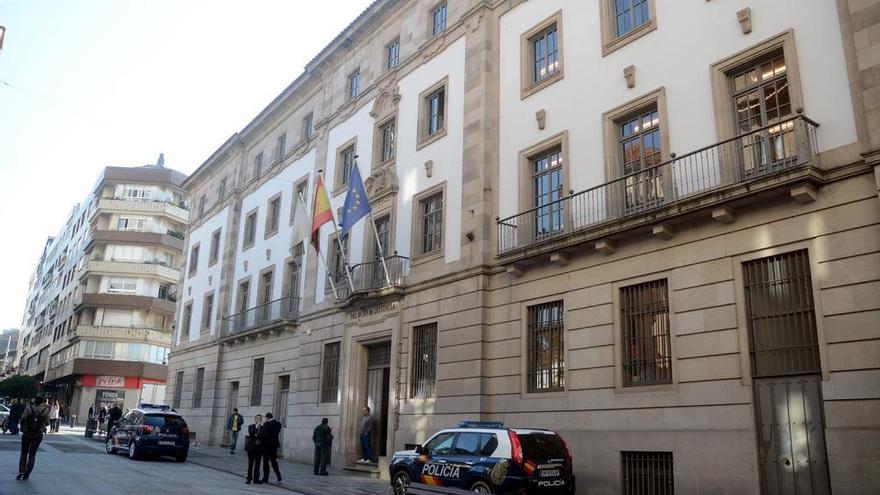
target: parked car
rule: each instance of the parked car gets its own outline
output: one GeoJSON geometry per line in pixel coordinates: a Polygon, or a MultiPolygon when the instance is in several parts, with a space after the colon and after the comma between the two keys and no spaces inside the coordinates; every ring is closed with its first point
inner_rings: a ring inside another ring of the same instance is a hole
{"type": "Polygon", "coordinates": [[[0,404],[0,430],[5,434],[9,429],[9,420],[10,410],[7,406],[0,404]]]}
{"type": "Polygon", "coordinates": [[[509,494],[575,494],[575,486],[571,450],[561,436],[551,430],[531,428],[506,428],[502,423],[463,421],[456,428],[442,429],[421,445],[407,445],[409,450],[394,453],[390,465],[391,486],[395,494],[405,494],[412,483],[457,488],[480,493],[509,494]]]}
{"type": "Polygon", "coordinates": [[[126,413],[119,422],[108,434],[105,446],[108,454],[114,454],[121,450],[126,452],[131,460],[146,455],[164,455],[174,457],[177,462],[184,462],[187,457],[190,443],[187,423],[180,414],[174,412],[167,406],[157,406],[145,404],[126,413]]]}

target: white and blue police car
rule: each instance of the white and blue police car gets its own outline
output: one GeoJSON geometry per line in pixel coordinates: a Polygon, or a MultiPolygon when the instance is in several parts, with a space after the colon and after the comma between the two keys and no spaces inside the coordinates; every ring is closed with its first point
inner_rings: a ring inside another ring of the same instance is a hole
{"type": "Polygon", "coordinates": [[[553,431],[531,428],[507,428],[500,422],[461,421],[456,428],[442,429],[421,445],[407,445],[408,450],[397,452],[393,455],[390,465],[391,484],[395,495],[405,494],[412,483],[463,489],[479,493],[508,494],[575,494],[575,486],[571,450],[562,437],[553,431]]]}

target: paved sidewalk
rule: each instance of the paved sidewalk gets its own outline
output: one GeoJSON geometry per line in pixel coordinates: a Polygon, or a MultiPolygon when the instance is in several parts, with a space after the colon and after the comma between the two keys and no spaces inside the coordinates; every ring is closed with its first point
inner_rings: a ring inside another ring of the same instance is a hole
{"type": "MultiPolygon", "coordinates": [[[[270,474],[270,481],[272,485],[311,495],[387,495],[391,493],[389,481],[354,476],[332,466],[328,468],[329,476],[315,476],[312,471],[312,466],[279,458],[279,467],[283,480],[282,485],[276,485],[274,472],[270,474]]],[[[209,468],[240,475],[242,480],[246,479],[247,467],[247,454],[243,450],[231,455],[227,449],[220,447],[202,447],[198,449],[190,448],[188,461],[209,468]]]]}

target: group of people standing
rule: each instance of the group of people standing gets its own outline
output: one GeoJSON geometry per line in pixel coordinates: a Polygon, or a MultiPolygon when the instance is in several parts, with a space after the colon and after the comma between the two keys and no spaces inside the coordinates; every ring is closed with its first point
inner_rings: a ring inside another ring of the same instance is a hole
{"type": "MultiPolygon", "coordinates": [[[[269,483],[270,465],[276,476],[278,484],[282,482],[282,478],[277,459],[277,452],[280,445],[281,423],[274,418],[273,414],[270,412],[265,415],[265,423],[262,415],[256,415],[253,423],[247,427],[247,435],[245,439],[245,450],[248,455],[248,468],[246,484],[253,484],[269,483]]],[[[236,408],[227,420],[227,429],[230,433],[230,454],[234,454],[237,444],[238,437],[243,428],[244,420],[236,408]]]]}
{"type": "Polygon", "coordinates": [[[109,433],[114,425],[121,419],[123,412],[116,402],[108,409],[105,404],[98,408],[95,404],[91,405],[88,411],[88,417],[87,430],[97,431],[98,433],[105,432],[109,433]]]}
{"type": "MultiPolygon", "coordinates": [[[[49,409],[49,425],[47,433],[58,433],[61,424],[65,422],[69,417],[68,411],[66,407],[60,405],[59,400],[54,400],[45,403],[49,409]]],[[[11,435],[19,435],[19,425],[26,408],[32,401],[27,401],[20,399],[14,399],[9,407],[8,428],[11,435]]]]}

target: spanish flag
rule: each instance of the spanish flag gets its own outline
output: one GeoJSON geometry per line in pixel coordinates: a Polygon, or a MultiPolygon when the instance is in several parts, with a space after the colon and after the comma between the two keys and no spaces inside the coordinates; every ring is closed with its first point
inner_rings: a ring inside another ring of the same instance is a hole
{"type": "Polygon", "coordinates": [[[311,243],[317,252],[319,249],[320,229],[322,225],[333,220],[333,216],[330,203],[323,181],[322,176],[318,175],[316,182],[313,209],[313,220],[311,230],[311,243]]]}

